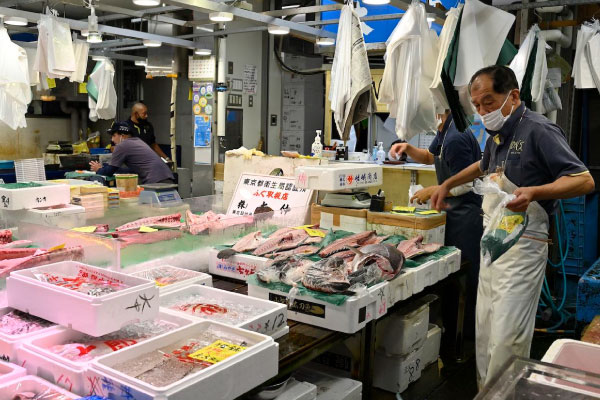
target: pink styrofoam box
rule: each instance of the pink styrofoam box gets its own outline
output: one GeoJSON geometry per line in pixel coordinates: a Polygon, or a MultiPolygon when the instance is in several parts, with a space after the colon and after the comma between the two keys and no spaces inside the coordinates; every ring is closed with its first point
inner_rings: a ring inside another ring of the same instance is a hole
{"type": "Polygon", "coordinates": [[[163,265],[131,273],[132,276],[135,276],[143,279],[154,280],[159,290],[160,295],[174,291],[188,286],[193,284],[197,284],[212,287],[212,276],[208,274],[188,269],[180,268],[169,265],[163,265]],[[185,279],[169,284],[165,284],[156,279],[156,274],[182,274],[185,279]]]}
{"type": "MultiPolygon", "coordinates": [[[[89,365],[90,361],[71,361],[54,353],[50,350],[52,346],[75,342],[85,334],[63,327],[59,327],[58,329],[36,337],[26,342],[17,350],[18,358],[23,364],[29,374],[38,376],[69,391],[83,396],[85,391],[84,374],[89,365]]],[[[194,319],[160,312],[156,319],[173,325],[175,329],[194,324],[194,319]]],[[[123,346],[120,342],[117,346],[123,346]]],[[[119,349],[114,352],[123,351],[119,349]]]]}
{"type": "Polygon", "coordinates": [[[159,292],[154,282],[122,273],[71,261],[67,261],[14,272],[7,279],[8,302],[9,306],[32,314],[72,329],[94,336],[101,336],[118,330],[130,323],[156,318],[159,310],[159,292]],[[124,284],[127,288],[97,297],[41,281],[36,278],[36,274],[47,273],[63,276],[77,276],[81,274],[93,275],[124,284]]]}
{"type": "Polygon", "coordinates": [[[27,375],[26,369],[15,364],[0,361],[0,385],[5,383],[24,376],[27,375]]]}
{"type": "MultiPolygon", "coordinates": [[[[25,340],[41,335],[43,335],[49,332],[56,331],[59,327],[55,325],[49,327],[28,333],[17,335],[12,335],[0,332],[0,359],[9,362],[21,365],[21,360],[19,360],[17,350],[25,340]]],[[[0,308],[0,316],[2,316],[13,310],[13,308],[8,307],[0,308]]]]}
{"type": "MultiPolygon", "coordinates": [[[[38,394],[48,392],[48,394],[55,393],[62,396],[59,400],[74,399],[79,399],[81,396],[71,393],[36,376],[27,375],[5,383],[0,384],[0,399],[12,399],[15,394],[19,392],[32,392],[38,394]]],[[[50,400],[56,397],[48,397],[50,400]]]]}
{"type": "Polygon", "coordinates": [[[232,400],[265,382],[277,374],[278,368],[278,345],[271,337],[245,330],[214,322],[203,321],[198,323],[146,341],[118,352],[101,357],[92,362],[86,373],[86,395],[97,395],[117,399],[123,399],[123,392],[137,400],[196,400],[200,398],[214,400],[232,400]],[[245,350],[205,369],[186,376],[178,381],[163,387],[154,386],[118,371],[113,366],[163,348],[180,345],[182,341],[203,333],[212,326],[222,332],[244,338],[245,343],[252,344],[245,350]]]}
{"type": "MultiPolygon", "coordinates": [[[[197,295],[213,299],[218,303],[219,300],[250,306],[265,310],[265,312],[237,325],[238,328],[246,329],[266,335],[279,334],[287,325],[287,306],[283,304],[256,298],[215,288],[198,285],[191,285],[182,289],[170,292],[160,296],[161,310],[167,310],[178,315],[183,315],[190,316],[192,315],[182,311],[173,310],[164,306],[176,299],[197,295]]],[[[191,316],[197,320],[206,320],[201,317],[191,316]]]]}

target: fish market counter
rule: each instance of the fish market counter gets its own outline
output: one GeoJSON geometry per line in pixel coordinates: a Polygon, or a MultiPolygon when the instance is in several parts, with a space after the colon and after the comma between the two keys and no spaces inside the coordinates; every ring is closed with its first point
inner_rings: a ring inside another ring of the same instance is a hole
{"type": "Polygon", "coordinates": [[[411,184],[419,184],[425,187],[430,186],[437,185],[437,180],[435,172],[435,168],[431,165],[409,163],[398,165],[383,165],[383,184],[378,187],[373,187],[369,188],[369,193],[376,194],[380,189],[385,192],[385,196],[388,201],[392,200],[395,205],[405,205],[409,202],[408,191],[411,184]]]}

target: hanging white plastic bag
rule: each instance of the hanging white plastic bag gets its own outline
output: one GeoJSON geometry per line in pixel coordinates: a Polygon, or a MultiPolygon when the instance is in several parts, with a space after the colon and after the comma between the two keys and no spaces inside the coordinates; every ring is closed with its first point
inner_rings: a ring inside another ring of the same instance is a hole
{"type": "Polygon", "coordinates": [[[509,194],[501,190],[494,178],[497,174],[487,175],[482,181],[476,181],[474,188],[475,193],[482,195],[494,195],[498,197],[499,201],[491,215],[483,234],[480,245],[481,249],[481,263],[483,267],[487,267],[505,253],[518,241],[525,231],[528,224],[528,217],[526,212],[513,212],[506,208],[506,205],[516,197],[512,194],[509,194]]]}

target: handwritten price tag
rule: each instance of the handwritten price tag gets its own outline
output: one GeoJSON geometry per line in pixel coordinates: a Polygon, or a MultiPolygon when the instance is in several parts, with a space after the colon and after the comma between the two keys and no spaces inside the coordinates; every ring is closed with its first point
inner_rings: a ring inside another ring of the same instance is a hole
{"type": "Polygon", "coordinates": [[[139,229],[139,232],[144,233],[149,233],[156,232],[159,230],[157,229],[145,226],[141,226],[139,229]]]}
{"type": "Polygon", "coordinates": [[[422,215],[428,215],[439,214],[439,212],[435,210],[427,210],[425,211],[421,211],[417,212],[417,214],[422,215]]]}
{"type": "Polygon", "coordinates": [[[417,207],[411,207],[395,206],[397,207],[393,207],[393,212],[402,213],[411,213],[415,212],[416,208],[417,207]]]}
{"type": "Polygon", "coordinates": [[[325,233],[317,229],[312,229],[312,225],[307,225],[303,226],[299,226],[292,229],[305,230],[308,235],[312,237],[320,237],[324,238],[326,236],[325,233]]]}
{"type": "Polygon", "coordinates": [[[214,364],[222,361],[241,352],[247,348],[245,347],[226,342],[222,340],[218,340],[213,343],[189,355],[188,357],[201,361],[203,361],[214,364]]]}

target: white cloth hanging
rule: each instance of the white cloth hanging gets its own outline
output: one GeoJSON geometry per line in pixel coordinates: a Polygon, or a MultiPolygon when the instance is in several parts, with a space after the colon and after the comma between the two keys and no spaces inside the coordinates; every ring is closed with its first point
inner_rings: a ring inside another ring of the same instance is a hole
{"type": "Polygon", "coordinates": [[[441,32],[439,38],[439,49],[434,79],[430,87],[436,108],[436,114],[442,114],[446,110],[450,108],[444,89],[441,77],[443,66],[448,53],[448,50],[456,29],[459,15],[462,8],[462,4],[457,8],[451,8],[446,14],[446,18],[441,32]]]}
{"type": "Polygon", "coordinates": [[[39,72],[47,74],[48,78],[59,78],[70,77],[76,69],[75,56],[69,25],[58,20],[58,18],[51,14],[50,10],[47,10],[47,14],[41,15],[38,25],[38,47],[36,56],[35,69],[39,72]]]}
{"type": "Polygon", "coordinates": [[[540,30],[537,24],[534,24],[531,28],[527,34],[519,49],[517,55],[513,59],[509,66],[513,71],[516,77],[520,88],[522,87],[522,83],[527,67],[535,41],[536,36],[540,30]]]}
{"type": "Polygon", "coordinates": [[[589,63],[589,67],[592,78],[596,88],[600,93],[600,33],[596,33],[588,42],[586,46],[586,56],[589,63]]]}
{"type": "Polygon", "coordinates": [[[348,140],[351,126],[368,117],[374,108],[372,92],[372,81],[364,38],[359,17],[350,4],[346,4],[342,9],[339,22],[335,53],[331,73],[331,81],[329,97],[337,129],[343,140],[348,140]]]}
{"type": "Polygon", "coordinates": [[[531,57],[535,57],[535,61],[531,84],[531,92],[532,102],[536,104],[536,112],[543,109],[542,103],[548,72],[546,54],[546,40],[540,34],[540,30],[537,24],[531,27],[525,39],[521,45],[517,54],[514,58],[509,66],[515,74],[520,88],[522,88],[523,80],[531,57]],[[537,39],[537,44],[536,53],[533,55],[533,49],[537,39]]]}
{"type": "Polygon", "coordinates": [[[548,73],[546,53],[546,40],[542,37],[538,37],[537,53],[536,56],[532,81],[531,93],[533,102],[538,103],[542,101],[548,73]]]}
{"type": "Polygon", "coordinates": [[[113,119],[116,117],[117,97],[114,85],[114,80],[115,70],[113,64],[107,59],[103,59],[97,63],[93,71],[89,76],[88,81],[88,103],[90,111],[89,118],[93,121],[100,119],[113,119]]]}
{"type": "Polygon", "coordinates": [[[75,70],[69,78],[71,82],[84,82],[87,68],[89,51],[89,43],[79,40],[73,41],[73,45],[75,61],[75,70]]]}
{"type": "Polygon", "coordinates": [[[573,64],[572,76],[574,79],[574,85],[576,88],[583,89],[595,88],[596,86],[593,79],[590,67],[590,61],[586,53],[586,47],[591,38],[597,33],[600,28],[598,20],[591,24],[587,23],[582,25],[577,37],[575,57],[573,64]]]}
{"type": "Polygon", "coordinates": [[[417,134],[428,131],[435,131],[437,125],[435,109],[432,93],[429,89],[433,81],[438,53],[436,38],[429,29],[424,6],[419,2],[413,2],[408,9],[388,39],[385,58],[386,63],[380,89],[379,101],[389,105],[390,117],[396,119],[395,129],[398,137],[407,141],[417,134]]]}
{"type": "Polygon", "coordinates": [[[36,57],[37,48],[30,48],[28,47],[23,49],[26,51],[28,62],[28,67],[30,83],[31,86],[37,86],[40,82],[40,76],[39,72],[35,70],[34,65],[36,57]]]}
{"type": "Polygon", "coordinates": [[[0,120],[7,124],[12,129],[23,128],[27,126],[25,116],[28,104],[32,101],[32,95],[30,86],[27,54],[25,50],[11,41],[7,31],[3,26],[0,26],[0,49],[2,49],[2,57],[0,57],[0,120]]]}

